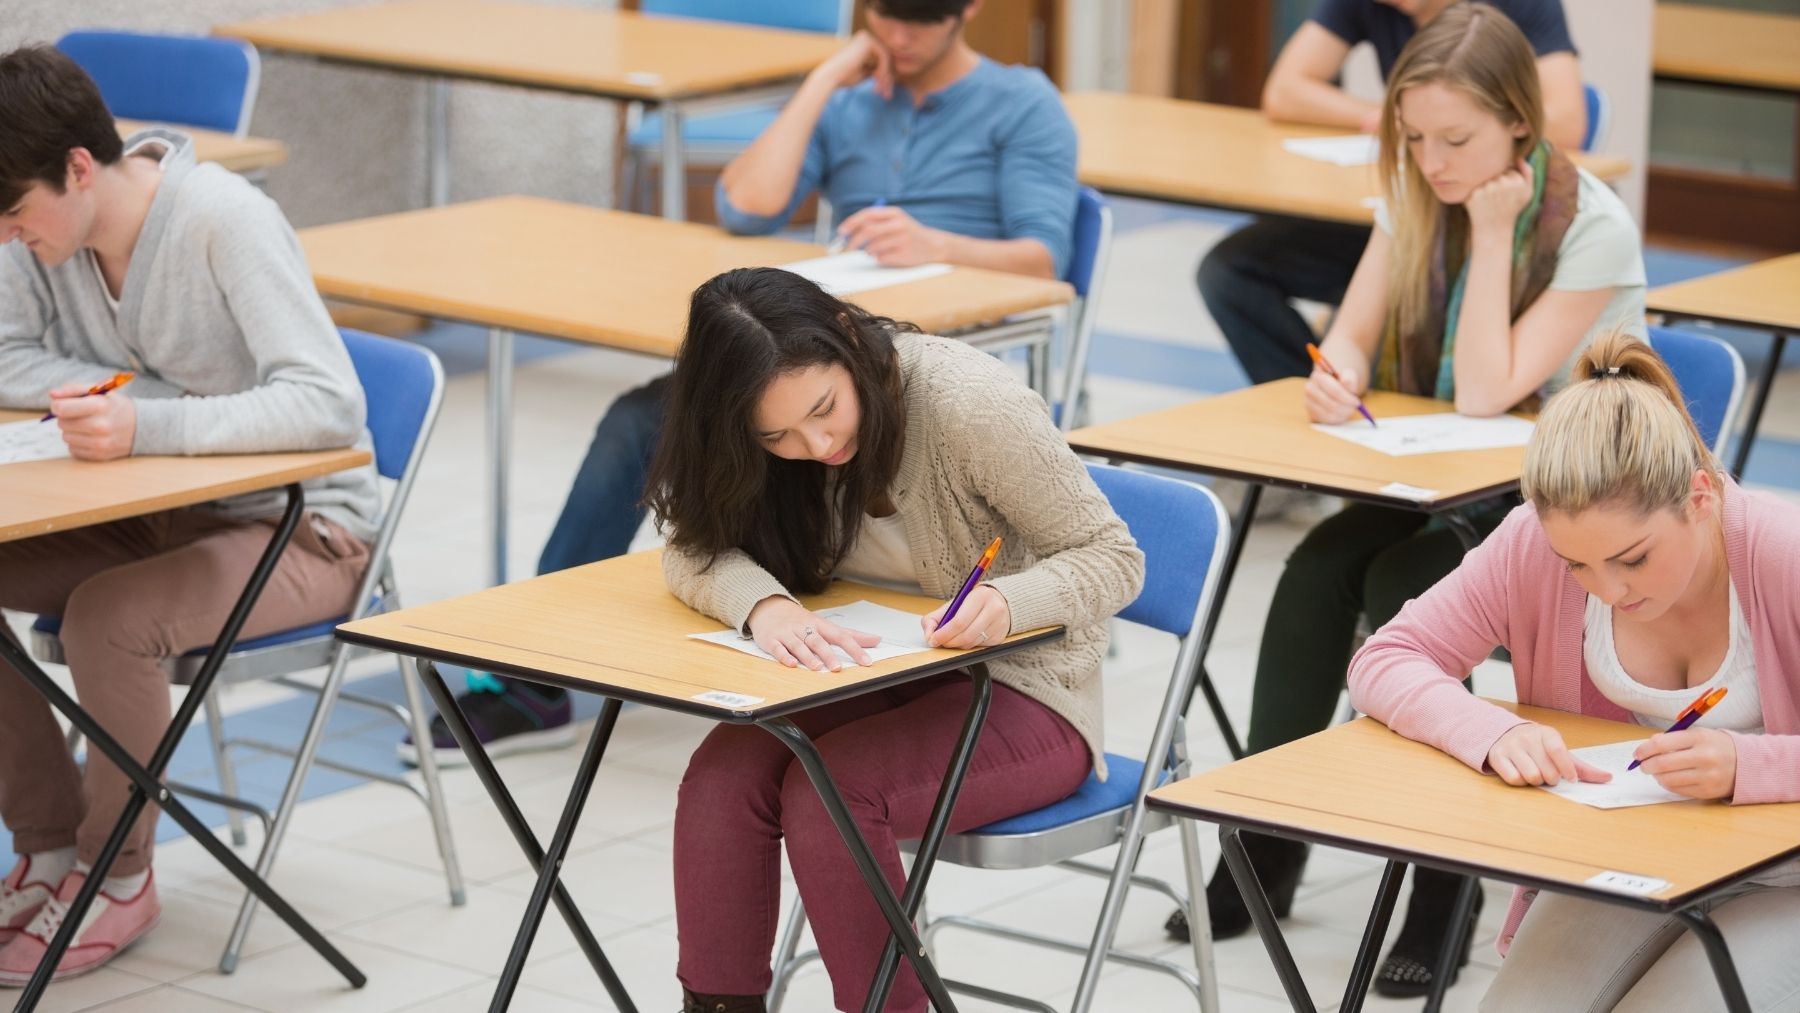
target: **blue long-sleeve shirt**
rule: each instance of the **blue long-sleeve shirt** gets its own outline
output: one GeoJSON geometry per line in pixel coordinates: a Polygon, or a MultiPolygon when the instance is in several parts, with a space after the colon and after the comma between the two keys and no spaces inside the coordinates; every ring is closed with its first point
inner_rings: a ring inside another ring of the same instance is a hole
{"type": "Polygon", "coordinates": [[[782,228],[806,196],[818,189],[828,198],[839,220],[882,199],[929,227],[981,239],[1035,239],[1048,248],[1060,277],[1070,260],[1076,193],[1076,133],[1053,85],[1037,69],[996,63],[984,57],[971,73],[916,105],[907,89],[896,85],[892,99],[880,99],[869,80],[833,94],[812,134],[794,190],[782,212],[769,216],[749,215],[732,205],[722,184],[715,188],[718,221],[733,234],[767,234],[782,228]]]}

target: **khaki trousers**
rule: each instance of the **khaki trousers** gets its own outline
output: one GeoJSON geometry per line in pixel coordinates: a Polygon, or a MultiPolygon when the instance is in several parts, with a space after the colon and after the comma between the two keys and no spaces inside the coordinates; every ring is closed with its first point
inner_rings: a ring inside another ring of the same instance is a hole
{"type": "MultiPolygon", "coordinates": [[[[171,721],[171,696],[162,661],[213,642],[274,532],[275,520],[242,523],[200,508],[159,513],[0,545],[0,608],[63,616],[61,639],[80,703],[134,758],[146,763],[171,721]]],[[[94,861],[130,795],[130,782],[114,764],[92,749],[85,774],[77,768],[48,703],[10,666],[0,661],[0,813],[20,854],[76,845],[81,861],[94,861]]],[[[368,562],[369,546],[328,520],[306,513],[241,631],[245,639],[346,614],[368,562]]],[[[152,804],[135,826],[111,872],[131,876],[148,868],[158,811],[152,804]]],[[[13,636],[0,622],[0,636],[13,636]]]]}

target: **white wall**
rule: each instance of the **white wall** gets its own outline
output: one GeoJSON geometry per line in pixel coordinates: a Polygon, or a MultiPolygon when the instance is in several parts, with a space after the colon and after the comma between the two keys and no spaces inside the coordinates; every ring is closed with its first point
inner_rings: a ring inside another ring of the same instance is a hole
{"type": "MultiPolygon", "coordinates": [[[[414,208],[425,203],[424,87],[418,76],[357,69],[277,54],[265,54],[260,94],[251,125],[254,134],[283,140],[290,149],[289,162],[268,172],[267,188],[298,227],[414,208]]],[[[609,102],[485,84],[456,83],[452,88],[451,133],[452,200],[506,193],[526,193],[592,204],[610,202],[615,107],[609,102]]],[[[29,42],[51,42],[70,29],[91,27],[205,34],[213,24],[347,5],[357,0],[27,0],[0,0],[0,51],[29,42]]],[[[614,7],[617,0],[533,0],[572,6],[614,7]]]]}

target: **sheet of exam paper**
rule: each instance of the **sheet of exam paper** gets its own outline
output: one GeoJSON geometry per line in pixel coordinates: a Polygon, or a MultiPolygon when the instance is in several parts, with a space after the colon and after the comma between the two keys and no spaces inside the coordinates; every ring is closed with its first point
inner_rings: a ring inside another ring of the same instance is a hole
{"type": "Polygon", "coordinates": [[[1534,425],[1531,421],[1510,415],[1480,418],[1447,412],[1393,417],[1377,416],[1377,425],[1371,426],[1360,415],[1348,422],[1331,425],[1313,424],[1315,430],[1391,456],[1402,456],[1523,446],[1529,441],[1534,425]]]}
{"type": "Polygon", "coordinates": [[[1665,789],[1641,767],[1632,771],[1627,771],[1636,750],[1644,740],[1631,740],[1570,750],[1572,754],[1585,762],[1614,774],[1612,780],[1605,783],[1563,781],[1554,786],[1539,786],[1558,796],[1597,808],[1608,809],[1687,801],[1687,797],[1665,789]]]}
{"type": "Polygon", "coordinates": [[[57,424],[32,419],[0,425],[0,465],[70,457],[69,451],[57,424]]]}
{"type": "MultiPolygon", "coordinates": [[[[877,662],[931,650],[926,646],[919,615],[862,600],[850,604],[815,613],[838,626],[881,636],[881,643],[867,650],[872,660],[877,662]]],[[[750,640],[744,639],[733,629],[714,632],[689,634],[689,638],[719,645],[772,662],[777,660],[750,640]]],[[[842,648],[832,645],[844,666],[856,665],[842,648]]]]}
{"type": "Polygon", "coordinates": [[[907,283],[947,273],[952,269],[949,264],[933,263],[901,268],[881,266],[875,258],[865,251],[859,250],[778,265],[782,268],[812,280],[834,296],[842,296],[907,283]]]}
{"type": "Polygon", "coordinates": [[[1284,149],[1295,154],[1341,166],[1357,166],[1373,164],[1379,159],[1379,141],[1374,135],[1364,134],[1301,138],[1290,138],[1283,141],[1284,149]]]}

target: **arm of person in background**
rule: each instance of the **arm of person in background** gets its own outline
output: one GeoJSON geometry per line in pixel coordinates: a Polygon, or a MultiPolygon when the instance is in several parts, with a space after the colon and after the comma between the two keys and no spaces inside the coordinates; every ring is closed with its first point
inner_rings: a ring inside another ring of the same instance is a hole
{"type": "Polygon", "coordinates": [[[1614,293],[1612,287],[1577,290],[1546,289],[1514,322],[1511,317],[1514,223],[1532,195],[1530,166],[1521,163],[1475,189],[1466,202],[1471,225],[1470,252],[1453,361],[1457,411],[1472,416],[1501,415],[1541,388],[1569,357],[1598,320],[1614,293]]]}
{"type": "Polygon", "coordinates": [[[1369,389],[1371,368],[1387,317],[1389,262],[1392,240],[1383,228],[1372,229],[1370,240],[1354,272],[1344,298],[1320,349],[1340,375],[1336,378],[1316,366],[1308,378],[1305,391],[1305,404],[1309,418],[1314,422],[1334,424],[1357,417],[1359,397],[1369,389]]]}
{"type": "Polygon", "coordinates": [[[716,186],[715,201],[723,226],[737,234],[767,234],[780,228],[805,196],[818,186],[825,168],[823,144],[816,128],[830,100],[841,89],[851,87],[873,76],[878,94],[889,98],[893,87],[889,58],[866,31],[857,33],[841,50],[814,69],[768,128],[748,148],[725,167],[716,186]]]}
{"type": "Polygon", "coordinates": [[[1565,152],[1579,152],[1587,127],[1586,102],[1579,61],[1574,52],[1562,51],[1540,56],[1537,61],[1545,113],[1545,135],[1556,147],[1565,152]]]}
{"type": "Polygon", "coordinates": [[[1334,82],[1351,50],[1351,45],[1315,20],[1303,23],[1283,47],[1269,75],[1262,94],[1261,107],[1266,116],[1273,121],[1299,123],[1370,132],[1375,128],[1381,105],[1351,96],[1334,82]]]}

